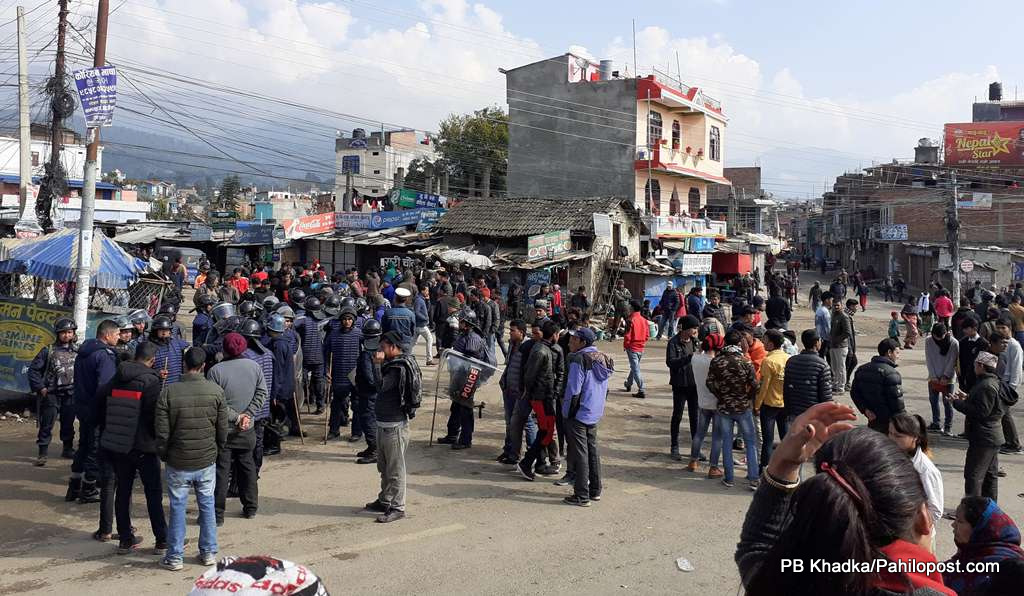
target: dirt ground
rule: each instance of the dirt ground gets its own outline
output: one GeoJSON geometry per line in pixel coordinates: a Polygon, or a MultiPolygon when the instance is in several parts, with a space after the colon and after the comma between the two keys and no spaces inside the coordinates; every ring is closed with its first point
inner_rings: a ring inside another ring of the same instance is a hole
{"type": "MultiPolygon", "coordinates": [[[[740,584],[732,557],[751,494],[741,481],[732,489],[687,471],[667,456],[671,396],[664,360],[665,341],[651,342],[643,362],[649,399],[635,401],[620,389],[628,369],[620,344],[604,342],[599,347],[615,356],[617,370],[599,433],[605,486],[602,500],[586,510],[561,503],[570,490],[551,485],[552,478],[530,484],[496,461],[505,429],[496,382],[482,390],[486,408],[470,450],[455,452],[444,446],[427,446],[434,398],[431,394],[412,424],[409,464],[408,518],[393,524],[377,525],[361,506],[374,498],[380,482],[374,466],[356,465],[354,454],[364,445],[335,442],[322,446],[323,417],[305,416],[306,444],[288,440],[281,455],[267,459],[261,475],[259,517],[243,520],[237,501],[230,501],[226,523],[219,531],[220,554],[270,554],[310,565],[333,594],[396,593],[439,594],[638,593],[735,594],[740,584]],[[678,557],[687,557],[696,569],[684,573],[675,566],[678,557]]],[[[146,547],[126,557],[114,554],[115,543],[100,544],[89,538],[97,523],[98,505],[67,504],[63,500],[70,462],[54,458],[45,468],[33,468],[35,427],[31,422],[0,421],[0,501],[0,594],[42,593],[89,594],[184,594],[203,569],[195,561],[197,532],[194,502],[190,507],[185,571],[174,573],[158,568],[140,488],[134,496],[134,519],[146,547]]],[[[944,476],[946,509],[954,508],[962,494],[965,441],[936,437],[936,462],[944,476]]],[[[929,418],[923,348],[905,353],[901,366],[909,409],[929,418]]],[[[1000,480],[1001,505],[1017,522],[1024,522],[1024,456],[1000,456],[1008,477],[1000,480]]],[[[860,361],[866,362],[884,333],[891,306],[873,298],[866,312],[856,316],[860,361]]],[[[941,560],[955,552],[948,522],[940,522],[936,552],[941,560]]],[[[796,310],[792,328],[799,330],[812,326],[812,312],[803,305],[796,310]]],[[[445,424],[448,402],[438,404],[438,429],[445,424]]],[[[433,369],[426,368],[425,387],[433,388],[433,369]]],[[[962,430],[962,416],[956,414],[955,431],[962,430]]],[[[805,272],[805,289],[816,278],[805,272]]]]}

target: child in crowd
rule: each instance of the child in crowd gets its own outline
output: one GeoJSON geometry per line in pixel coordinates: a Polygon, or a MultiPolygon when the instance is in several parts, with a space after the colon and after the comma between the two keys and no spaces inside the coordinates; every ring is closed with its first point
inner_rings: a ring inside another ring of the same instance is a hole
{"type": "Polygon", "coordinates": [[[888,337],[893,339],[900,340],[900,325],[899,316],[896,311],[891,311],[891,318],[888,327],[888,337]]]}

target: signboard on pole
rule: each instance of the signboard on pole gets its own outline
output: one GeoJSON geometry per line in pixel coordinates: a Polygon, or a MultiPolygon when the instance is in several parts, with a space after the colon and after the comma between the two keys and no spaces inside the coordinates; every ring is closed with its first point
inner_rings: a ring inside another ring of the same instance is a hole
{"type": "Polygon", "coordinates": [[[235,224],[237,220],[237,212],[233,211],[222,210],[220,211],[211,211],[208,218],[210,226],[213,230],[231,230],[235,228],[235,224]]]}
{"type": "Polygon", "coordinates": [[[679,265],[680,272],[684,274],[707,274],[712,272],[712,259],[713,255],[708,253],[698,254],[692,254],[688,253],[681,255],[681,261],[679,265]]]}
{"type": "Polygon", "coordinates": [[[403,207],[410,208],[434,208],[441,207],[445,204],[446,200],[443,196],[420,192],[409,189],[401,189],[398,193],[397,201],[392,197],[392,201],[403,207]]]}
{"type": "Polygon", "coordinates": [[[528,237],[527,248],[528,260],[539,260],[567,252],[571,250],[571,236],[569,230],[562,230],[528,237]]]}
{"type": "Polygon", "coordinates": [[[989,210],[992,208],[992,201],[993,197],[992,193],[974,192],[960,192],[956,206],[960,209],[989,210]]]}
{"type": "Polygon", "coordinates": [[[87,129],[103,126],[110,126],[116,102],[116,68],[112,66],[84,69],[73,72],[81,106],[85,116],[87,129]]]}
{"type": "Polygon", "coordinates": [[[877,240],[896,241],[904,241],[908,239],[908,228],[907,224],[887,224],[878,226],[877,235],[877,240]]]}
{"type": "Polygon", "coordinates": [[[969,259],[965,259],[961,261],[959,266],[961,271],[965,273],[971,273],[974,269],[974,262],[969,259]]]}

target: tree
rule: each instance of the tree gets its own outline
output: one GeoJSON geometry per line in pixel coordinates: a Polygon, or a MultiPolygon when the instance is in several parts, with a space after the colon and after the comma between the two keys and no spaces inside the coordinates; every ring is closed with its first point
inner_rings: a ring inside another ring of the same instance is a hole
{"type": "Polygon", "coordinates": [[[441,167],[435,170],[439,173],[446,169],[450,175],[449,184],[450,194],[468,196],[478,189],[480,196],[488,197],[496,193],[502,193],[506,190],[508,146],[508,115],[498,106],[491,106],[463,115],[451,114],[440,123],[437,139],[437,150],[441,157],[441,167]]]}
{"type": "Polygon", "coordinates": [[[238,206],[237,203],[241,189],[241,185],[238,176],[232,175],[224,178],[221,183],[218,201],[222,209],[227,210],[237,210],[238,206]]]}
{"type": "Polygon", "coordinates": [[[404,187],[410,189],[414,189],[418,191],[426,190],[427,166],[434,167],[434,164],[427,159],[418,157],[409,162],[403,183],[404,187]]]}

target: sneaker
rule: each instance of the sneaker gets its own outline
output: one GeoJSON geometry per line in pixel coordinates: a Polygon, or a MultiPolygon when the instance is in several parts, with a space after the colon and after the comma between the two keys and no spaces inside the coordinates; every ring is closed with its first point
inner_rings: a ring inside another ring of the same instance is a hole
{"type": "Polygon", "coordinates": [[[425,366],[435,366],[436,364],[435,360],[431,359],[431,360],[426,361],[425,366]]]}
{"type": "Polygon", "coordinates": [[[371,452],[367,454],[359,457],[358,457],[356,461],[357,464],[373,464],[377,463],[377,457],[375,452],[371,452]]]}
{"type": "Polygon", "coordinates": [[[208,552],[200,552],[197,557],[199,564],[207,567],[212,566],[216,564],[216,553],[208,552]]]}
{"type": "Polygon", "coordinates": [[[680,453],[678,448],[672,448],[670,451],[670,458],[676,461],[682,461],[682,457],[680,453]]]}
{"type": "Polygon", "coordinates": [[[374,501],[366,504],[364,509],[371,511],[382,513],[386,513],[389,508],[378,500],[374,501]]]}
{"type": "Polygon", "coordinates": [[[353,435],[348,438],[348,442],[353,443],[362,441],[363,439],[362,435],[353,435]]]}
{"type": "Polygon", "coordinates": [[[523,478],[529,481],[535,481],[535,474],[532,469],[531,469],[523,464],[526,463],[522,461],[515,465],[520,474],[523,478]]]}
{"type": "Polygon", "coordinates": [[[216,527],[222,527],[224,524],[224,520],[223,516],[215,516],[215,523],[216,527]]]}
{"type": "Polygon", "coordinates": [[[759,486],[759,480],[750,480],[748,484],[748,488],[752,491],[756,491],[759,486]]]}
{"type": "Polygon", "coordinates": [[[632,387],[628,385],[624,385],[623,387],[623,391],[627,393],[631,392],[632,387]]]}
{"type": "Polygon", "coordinates": [[[1016,448],[1006,447],[1004,446],[999,449],[999,454],[1006,455],[1019,455],[1024,453],[1024,449],[1020,448],[1021,447],[1016,448]]]}
{"type": "Polygon", "coordinates": [[[257,511],[255,510],[244,510],[242,516],[243,514],[243,518],[248,519],[253,519],[257,516],[257,511]]]}
{"type": "Polygon", "coordinates": [[[698,472],[699,466],[698,460],[691,459],[687,465],[686,470],[690,472],[698,472]]]}
{"type": "Polygon", "coordinates": [[[178,560],[170,561],[166,559],[161,559],[160,566],[165,569],[171,571],[181,571],[183,568],[183,562],[178,560]]]}
{"type": "Polygon", "coordinates": [[[946,437],[952,436],[951,428],[947,427],[941,431],[942,436],[948,436],[946,437]]]}
{"type": "Polygon", "coordinates": [[[405,512],[400,510],[394,509],[389,509],[388,511],[381,515],[376,518],[376,523],[390,523],[401,519],[405,517],[405,512]]]}
{"type": "Polygon", "coordinates": [[[638,391],[637,393],[632,395],[632,397],[639,399],[645,399],[645,393],[642,391],[638,391]]]}
{"type": "Polygon", "coordinates": [[[330,431],[327,436],[327,440],[337,440],[341,438],[340,432],[336,431],[330,431]]]}
{"type": "Polygon", "coordinates": [[[563,502],[567,504],[574,505],[582,507],[590,507],[590,502],[588,498],[581,497],[574,495],[563,498],[563,502]]]}
{"type": "Polygon", "coordinates": [[[997,470],[996,476],[1002,478],[1006,477],[1007,476],[1006,472],[1002,469],[1001,468],[997,470]]]}
{"type": "Polygon", "coordinates": [[[536,473],[541,475],[550,476],[556,476],[559,472],[559,467],[552,465],[545,465],[537,468],[536,473]]]}
{"type": "Polygon", "coordinates": [[[601,495],[599,494],[591,494],[589,498],[590,498],[590,501],[600,501],[601,499],[601,495]]]}
{"type": "Polygon", "coordinates": [[[719,468],[715,466],[712,466],[708,468],[707,478],[711,479],[720,478],[724,476],[724,472],[719,468]]]}
{"type": "Polygon", "coordinates": [[[453,444],[457,442],[457,437],[446,436],[438,439],[436,443],[443,444],[453,444]]]}
{"type": "Polygon", "coordinates": [[[730,480],[726,480],[725,478],[722,478],[721,483],[724,486],[728,488],[732,488],[734,486],[734,482],[730,480]]]}
{"type": "Polygon", "coordinates": [[[733,442],[732,449],[735,451],[744,451],[744,441],[740,438],[736,438],[733,442]]]}
{"type": "Polygon", "coordinates": [[[553,482],[554,485],[559,486],[566,486],[574,484],[574,478],[568,474],[565,474],[563,477],[553,482]]]}
{"type": "Polygon", "coordinates": [[[451,449],[454,450],[461,450],[468,449],[472,446],[470,445],[458,443],[455,443],[451,445],[451,449]]]}
{"type": "Polygon", "coordinates": [[[142,538],[138,536],[132,536],[127,540],[122,540],[120,541],[116,550],[117,554],[122,555],[129,554],[142,542],[142,538]]]}
{"type": "Polygon", "coordinates": [[[167,551],[167,542],[157,542],[154,548],[153,555],[160,556],[165,556],[167,551]]]}
{"type": "Polygon", "coordinates": [[[940,431],[941,429],[940,425],[935,422],[933,422],[926,428],[930,431],[940,431]]]}

